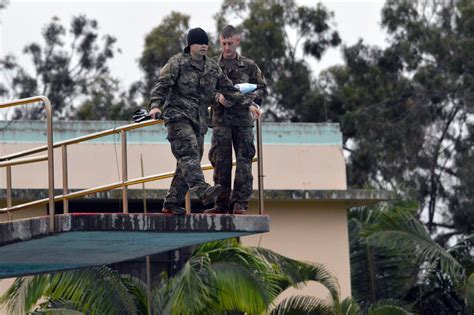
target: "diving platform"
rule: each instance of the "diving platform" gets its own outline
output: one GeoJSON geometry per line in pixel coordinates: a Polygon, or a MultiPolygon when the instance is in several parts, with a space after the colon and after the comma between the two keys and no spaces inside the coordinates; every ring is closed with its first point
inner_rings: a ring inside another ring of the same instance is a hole
{"type": "Polygon", "coordinates": [[[54,233],[50,233],[49,216],[10,221],[0,223],[0,278],[7,278],[76,269],[119,262],[207,242],[262,233],[269,231],[269,217],[265,215],[222,215],[190,214],[179,216],[166,214],[82,213],[55,215],[54,233]]]}

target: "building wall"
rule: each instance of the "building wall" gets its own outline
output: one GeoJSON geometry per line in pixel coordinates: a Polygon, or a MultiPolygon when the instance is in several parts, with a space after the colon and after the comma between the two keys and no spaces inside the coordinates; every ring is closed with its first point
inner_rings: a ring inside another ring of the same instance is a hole
{"type": "MultiPolygon", "coordinates": [[[[292,145],[281,145],[269,144],[264,146],[263,154],[265,181],[265,188],[273,190],[303,190],[346,189],[345,167],[342,149],[336,146],[292,145]]],[[[121,163],[120,146],[108,143],[94,143],[92,144],[78,144],[68,149],[68,174],[69,188],[88,188],[118,182],[121,178],[121,163]]],[[[128,179],[141,177],[141,156],[143,160],[145,176],[175,171],[175,161],[172,155],[168,144],[128,144],[128,179]]],[[[19,165],[12,168],[12,178],[13,188],[28,188],[32,189],[47,188],[47,162],[40,162],[32,164],[19,165]]],[[[0,144],[0,154],[4,156],[8,153],[21,151],[37,146],[33,144],[0,144]]],[[[62,189],[61,150],[55,150],[55,188],[62,189]]],[[[169,187],[171,180],[166,179],[145,184],[147,188],[165,189],[169,187]]],[[[1,169],[0,174],[0,187],[4,189],[6,185],[5,169],[1,169]]],[[[202,164],[210,164],[207,155],[210,145],[206,144],[202,164]]],[[[206,181],[212,182],[212,171],[205,171],[206,181]]],[[[254,162],[253,173],[257,179],[257,168],[254,162]]],[[[254,180],[254,189],[259,188],[254,180]]],[[[137,185],[133,188],[141,189],[141,185],[137,185]]]]}
{"type": "MultiPolygon", "coordinates": [[[[337,124],[284,124],[270,123],[263,125],[263,157],[266,189],[292,189],[296,190],[307,189],[346,189],[345,163],[342,151],[342,137],[337,124]]],[[[68,146],[68,167],[70,188],[88,188],[99,185],[120,181],[121,175],[121,151],[119,134],[68,146]]],[[[143,158],[144,174],[151,175],[174,171],[175,163],[166,136],[166,128],[162,125],[155,125],[127,132],[128,152],[128,179],[141,177],[141,157],[143,158]]],[[[0,121],[0,127],[5,129],[0,135],[0,157],[5,155],[46,144],[45,127],[43,122],[15,122],[9,123],[0,121]]],[[[117,127],[126,124],[126,122],[54,122],[54,142],[61,141],[117,127]]],[[[39,162],[33,164],[19,165],[12,168],[13,188],[47,188],[47,162],[39,162]]],[[[55,188],[62,188],[61,150],[55,148],[55,188]]],[[[147,188],[169,188],[170,179],[147,184],[147,188]]],[[[207,154],[210,141],[210,131],[205,138],[205,151],[202,164],[208,164],[207,154]]],[[[3,168],[0,172],[0,188],[6,187],[5,171],[3,168]]],[[[212,172],[208,171],[205,176],[208,181],[212,181],[212,172]]],[[[258,188],[255,180],[254,189],[258,188]]],[[[256,176],[256,166],[253,172],[256,176]]]]}
{"type": "MultiPolygon", "coordinates": [[[[340,203],[311,200],[265,200],[265,213],[271,216],[271,233],[243,238],[244,244],[264,246],[290,258],[320,263],[326,266],[338,278],[343,298],[351,295],[350,283],[349,253],[346,211],[347,206],[340,203]]],[[[266,190],[346,190],[346,171],[342,148],[342,137],[336,124],[263,124],[263,137],[264,185],[266,190]]],[[[92,187],[120,181],[121,152],[119,135],[68,147],[69,187],[73,189],[92,187]]],[[[145,176],[174,171],[175,161],[171,154],[164,126],[158,125],[131,132],[128,137],[128,179],[141,177],[141,157],[143,160],[145,176]]],[[[44,123],[22,122],[15,122],[0,135],[0,156],[45,144],[44,123]]],[[[17,166],[12,170],[13,188],[47,189],[47,162],[34,164],[17,166]]],[[[70,123],[58,122],[55,128],[55,142],[115,127],[124,123],[116,122],[78,122],[70,123]]],[[[61,150],[55,149],[55,188],[62,189],[61,150]]],[[[302,294],[315,294],[324,298],[327,294],[319,285],[310,284],[302,294]]],[[[170,183],[169,179],[145,184],[148,189],[167,189],[170,183]]],[[[211,135],[207,134],[203,164],[208,164],[207,154],[211,135]]],[[[0,169],[0,188],[5,189],[5,171],[0,169]]],[[[254,189],[258,189],[257,180],[257,168],[254,163],[254,189]]],[[[205,173],[207,182],[212,182],[212,170],[205,173]]],[[[256,213],[256,201],[251,202],[251,212],[256,213]]],[[[35,215],[45,210],[39,209],[27,215],[35,215]]],[[[0,221],[5,219],[5,215],[0,215],[0,221]]],[[[0,290],[5,282],[0,282],[0,290]]],[[[0,122],[0,128],[6,123],[0,122]]],[[[141,185],[133,188],[141,189],[141,185]]]]}
{"type": "MultiPolygon", "coordinates": [[[[47,215],[47,211],[45,206],[37,206],[19,211],[11,212],[11,220],[15,220],[34,217],[43,216],[47,215]]],[[[7,221],[8,217],[9,216],[5,213],[0,213],[0,222],[2,222],[7,221]]],[[[6,203],[2,204],[1,202],[0,204],[1,207],[6,207],[6,203]]]]}
{"type": "MultiPolygon", "coordinates": [[[[259,246],[270,249],[282,255],[298,260],[323,264],[338,280],[340,286],[342,299],[351,295],[349,250],[347,220],[347,210],[345,205],[341,203],[331,202],[301,201],[277,201],[265,200],[265,214],[270,215],[270,232],[258,235],[249,236],[241,238],[244,245],[259,246]]],[[[329,292],[320,286],[313,283],[297,294],[314,295],[325,298],[329,292]]],[[[295,294],[296,289],[289,289],[286,295],[295,294]]]]}

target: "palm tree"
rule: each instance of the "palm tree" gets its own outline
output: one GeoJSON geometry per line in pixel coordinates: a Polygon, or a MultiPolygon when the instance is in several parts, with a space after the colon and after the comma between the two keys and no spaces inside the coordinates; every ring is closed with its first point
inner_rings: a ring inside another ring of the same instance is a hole
{"type": "MultiPolygon", "coordinates": [[[[169,278],[164,273],[159,284],[153,288],[152,310],[156,314],[223,314],[227,311],[238,311],[250,314],[357,314],[408,314],[409,304],[422,314],[428,314],[435,306],[438,314],[459,310],[466,313],[474,306],[474,274],[467,278],[466,271],[471,272],[469,266],[473,237],[469,237],[447,251],[431,239],[427,230],[414,216],[413,206],[398,205],[390,208],[374,209],[358,209],[350,213],[349,228],[350,232],[351,262],[354,299],[339,300],[339,289],[336,279],[321,265],[295,261],[266,249],[241,246],[235,239],[203,244],[197,247],[189,260],[174,277],[169,278]],[[324,300],[309,296],[293,296],[276,305],[275,300],[280,293],[292,286],[298,286],[308,281],[318,281],[328,289],[332,299],[324,300]],[[465,265],[458,261],[469,261],[465,265]]],[[[42,296],[48,301],[40,306],[41,314],[57,314],[54,310],[74,310],[89,314],[147,314],[146,286],[140,281],[129,276],[124,276],[106,267],[96,267],[90,269],[30,277],[18,278],[9,290],[0,300],[1,304],[7,305],[10,314],[23,314],[34,306],[42,296]]]]}
{"type": "MultiPolygon", "coordinates": [[[[232,239],[199,245],[194,251],[191,257],[174,277],[169,278],[164,273],[159,284],[153,288],[152,310],[154,314],[223,314],[227,311],[238,311],[250,314],[263,314],[274,302],[277,296],[290,286],[297,286],[306,281],[318,281],[328,289],[335,304],[339,306],[339,287],[337,281],[322,265],[299,262],[285,257],[266,249],[242,246],[237,240],[232,239]]],[[[45,314],[57,309],[78,311],[89,314],[147,314],[146,286],[140,280],[127,276],[121,275],[107,267],[102,266],[93,268],[53,274],[18,278],[6,293],[0,299],[0,303],[7,306],[9,314],[25,314],[37,304],[41,297],[48,301],[40,305],[39,310],[45,314]]]]}
{"type": "Polygon", "coordinates": [[[313,297],[303,296],[293,296],[285,300],[273,309],[271,314],[407,314],[412,307],[422,314],[468,314],[468,307],[474,304],[474,274],[467,281],[465,265],[472,266],[472,247],[473,235],[469,236],[448,250],[445,249],[433,241],[425,227],[415,217],[416,203],[398,203],[397,204],[380,208],[362,208],[351,211],[349,215],[352,290],[355,299],[346,299],[338,306],[313,297]],[[466,264],[459,263],[460,256],[466,264]]]}
{"type": "MultiPolygon", "coordinates": [[[[408,315],[412,314],[402,307],[394,304],[377,303],[368,308],[367,312],[363,312],[357,302],[351,298],[346,298],[339,304],[329,303],[326,301],[310,296],[292,296],[284,300],[271,311],[269,315],[361,315],[365,314],[370,315],[408,315]]],[[[389,300],[384,302],[389,303],[389,300]]]]}
{"type": "MultiPolygon", "coordinates": [[[[468,240],[474,240],[473,235],[469,236],[458,244],[447,250],[434,241],[425,227],[415,216],[417,205],[412,203],[398,203],[394,205],[372,209],[366,208],[351,211],[349,218],[352,288],[355,298],[364,310],[372,304],[384,299],[394,299],[400,303],[413,304],[415,310],[423,314],[463,314],[467,311],[464,293],[467,287],[467,274],[466,269],[459,259],[461,251],[469,257],[468,240]]],[[[470,258],[465,261],[472,261],[472,253],[470,258]]]]}

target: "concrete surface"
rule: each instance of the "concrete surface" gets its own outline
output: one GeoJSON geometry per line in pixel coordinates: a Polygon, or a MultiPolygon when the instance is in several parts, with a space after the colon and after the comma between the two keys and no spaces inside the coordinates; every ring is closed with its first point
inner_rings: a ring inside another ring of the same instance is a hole
{"type": "Polygon", "coordinates": [[[123,261],[192,245],[228,238],[245,236],[269,231],[269,217],[256,215],[241,216],[227,215],[212,215],[194,214],[182,216],[155,214],[71,214],[56,216],[55,233],[49,234],[48,217],[41,217],[0,223],[0,279],[47,272],[74,269],[123,261]]]}

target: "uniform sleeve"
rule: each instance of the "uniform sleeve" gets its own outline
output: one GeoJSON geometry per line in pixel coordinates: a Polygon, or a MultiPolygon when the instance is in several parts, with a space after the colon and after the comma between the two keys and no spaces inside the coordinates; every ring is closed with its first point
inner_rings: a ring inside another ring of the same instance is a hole
{"type": "Polygon", "coordinates": [[[254,101],[259,105],[261,105],[262,101],[268,96],[267,84],[265,79],[259,67],[254,63],[255,68],[254,69],[251,80],[251,84],[252,83],[256,84],[261,87],[255,92],[257,96],[254,101]]]}
{"type": "Polygon", "coordinates": [[[179,63],[175,58],[171,58],[168,62],[160,71],[160,75],[157,82],[152,89],[151,93],[150,104],[150,109],[157,107],[163,112],[163,106],[167,96],[171,88],[175,83],[178,77],[179,73],[179,63]]]}
{"type": "Polygon", "coordinates": [[[237,88],[235,88],[231,80],[225,75],[220,67],[218,67],[218,77],[216,89],[219,93],[223,94],[225,98],[229,100],[234,104],[233,107],[240,108],[248,108],[254,102],[250,96],[242,94],[237,88]]]}

